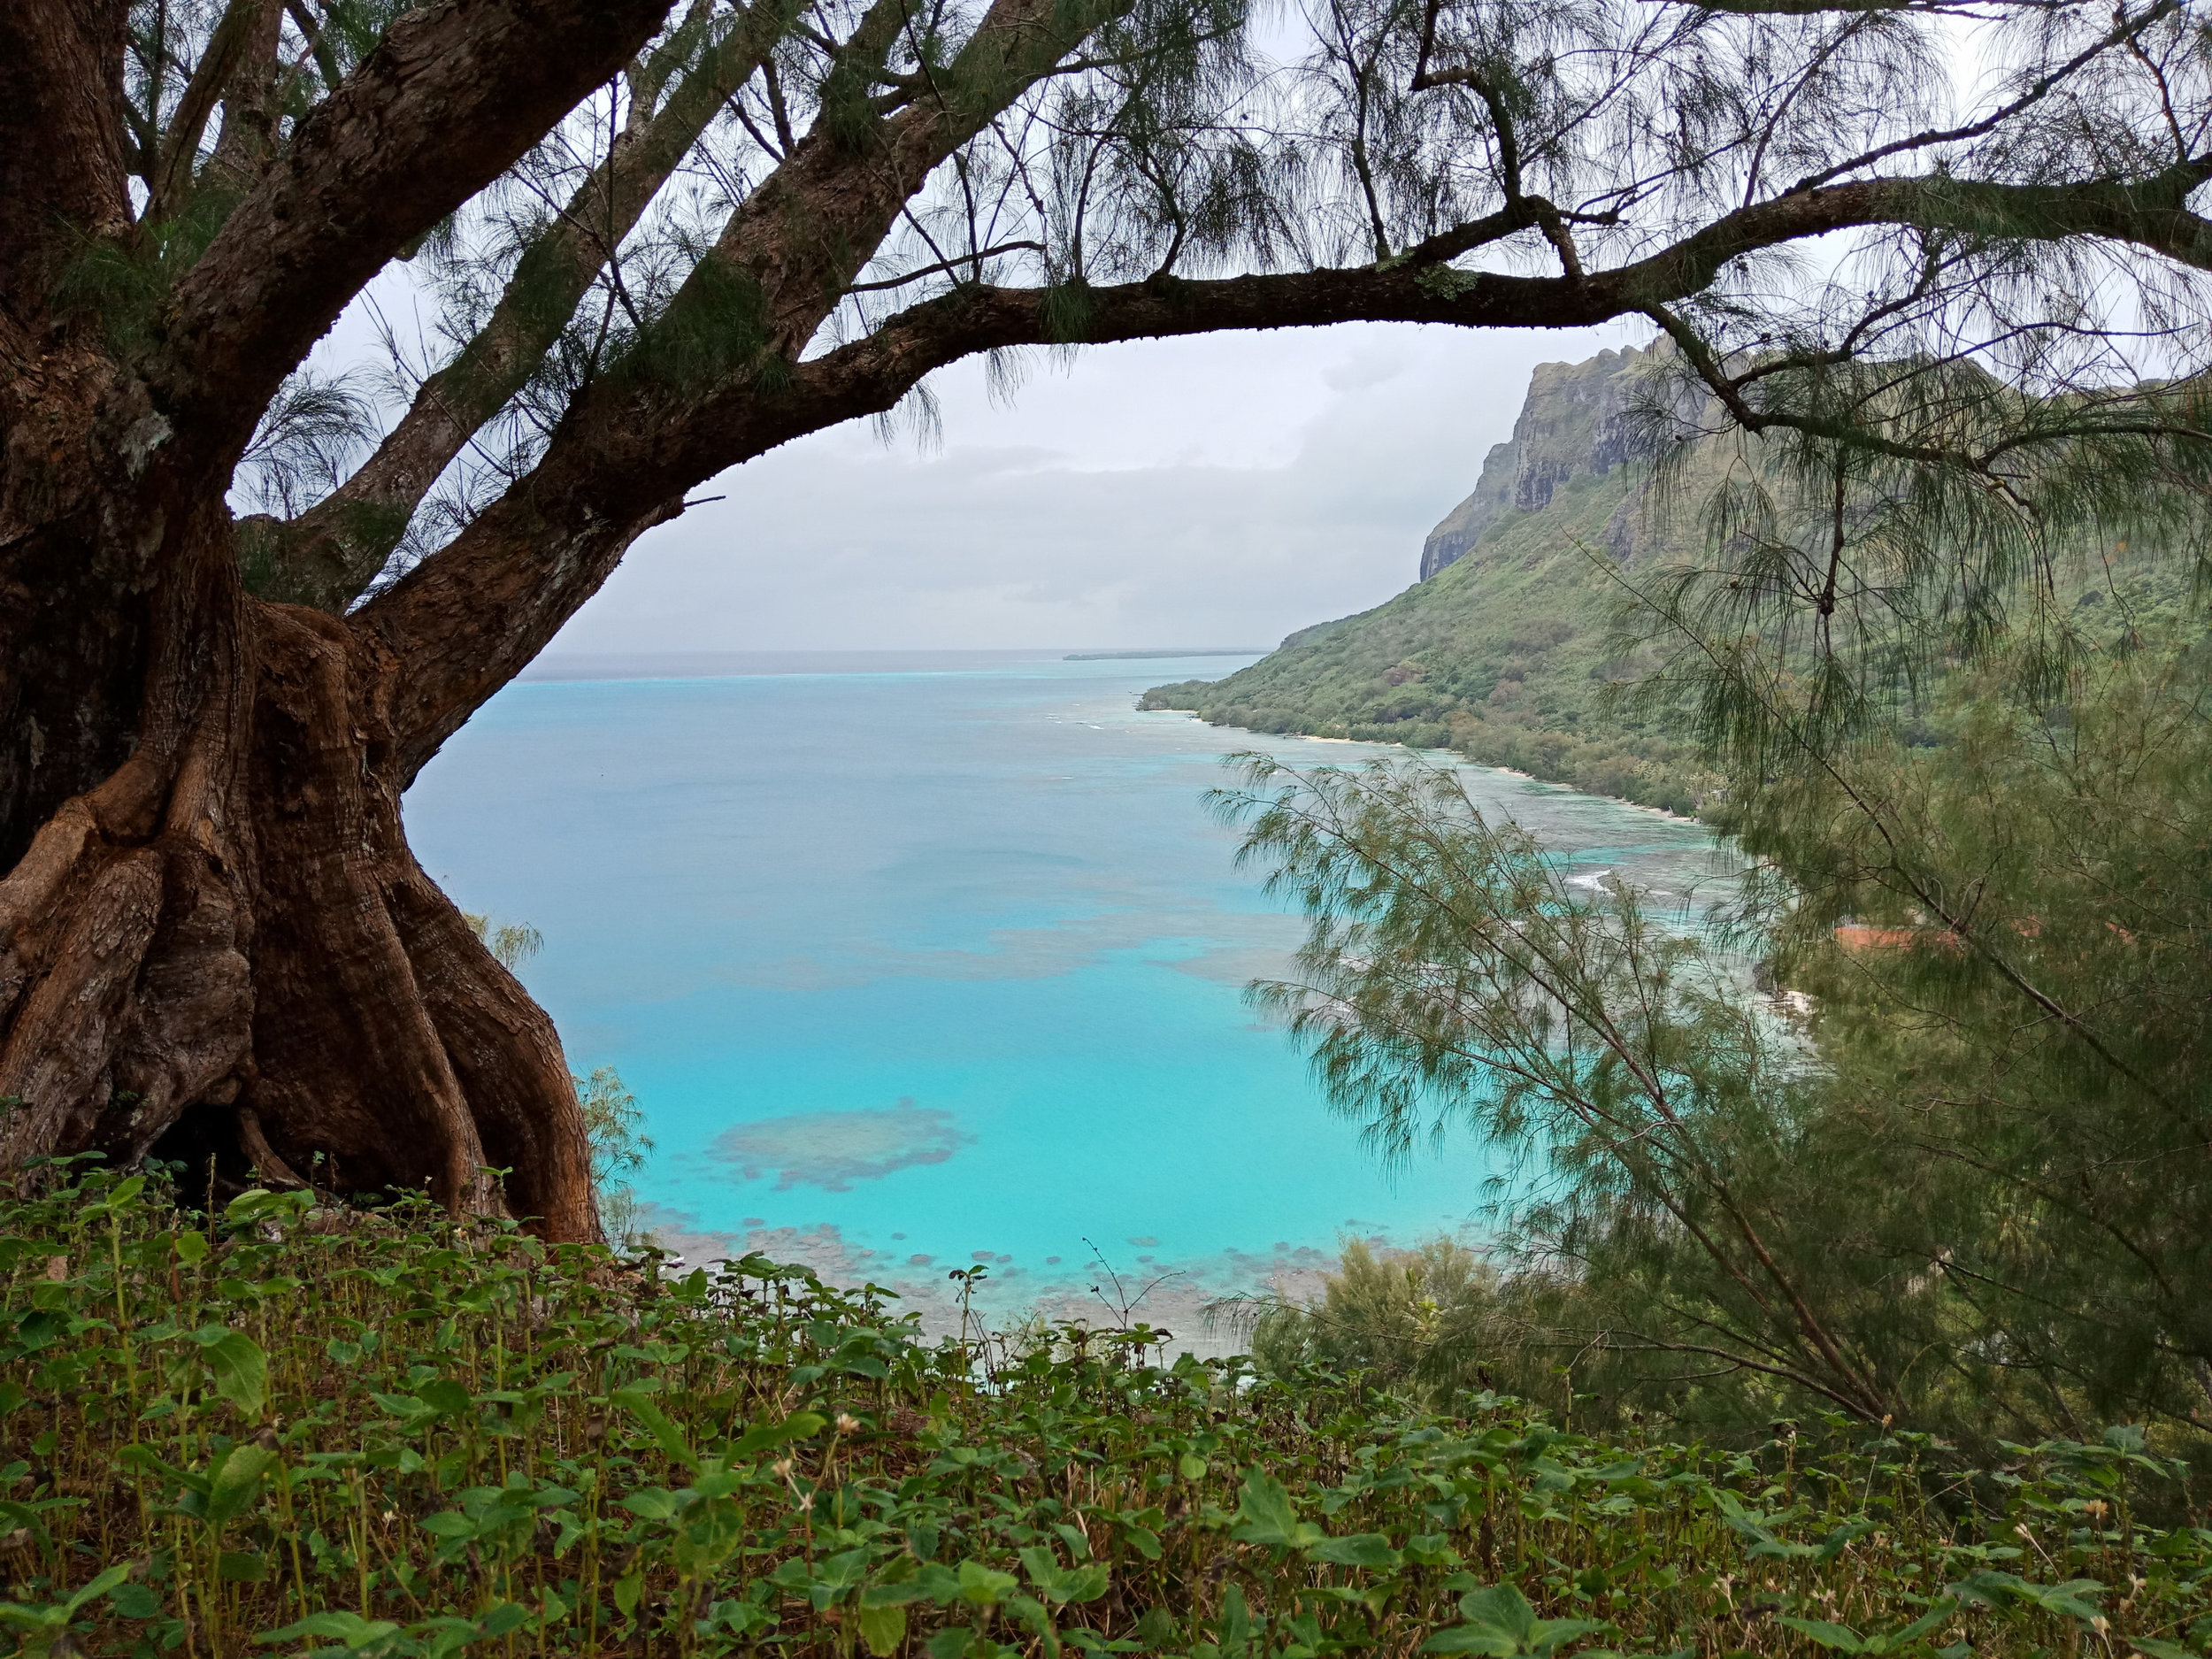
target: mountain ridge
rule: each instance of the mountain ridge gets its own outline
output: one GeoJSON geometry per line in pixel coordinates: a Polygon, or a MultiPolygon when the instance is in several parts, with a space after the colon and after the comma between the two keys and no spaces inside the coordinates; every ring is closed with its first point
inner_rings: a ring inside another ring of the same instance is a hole
{"type": "Polygon", "coordinates": [[[1609,695],[1609,687],[1642,678],[1654,664],[1641,653],[1617,655],[1611,641],[1621,589],[1615,572],[1663,549],[1635,442],[1639,382],[1665,349],[1625,347],[1576,364],[1548,363],[1535,370],[1510,439],[1488,450],[1475,488],[1425,538],[1417,583],[1379,607],[1293,632],[1271,656],[1219,680],[1192,680],[1152,688],[1141,707],[1187,710],[1212,723],[1262,731],[1448,749],[1480,764],[1510,767],[1546,780],[1680,812],[1694,812],[1707,783],[1692,748],[1671,734],[1665,709],[1609,695]]]}
{"type": "Polygon", "coordinates": [[[1650,367],[1658,349],[1630,346],[1575,364],[1555,362],[1537,365],[1510,438],[1488,450],[1475,490],[1432,530],[1424,543],[1417,580],[1427,580],[1463,557],[1504,513],[1541,511],[1560,485],[1578,475],[1605,476],[1635,459],[1631,405],[1636,371],[1650,367]]]}

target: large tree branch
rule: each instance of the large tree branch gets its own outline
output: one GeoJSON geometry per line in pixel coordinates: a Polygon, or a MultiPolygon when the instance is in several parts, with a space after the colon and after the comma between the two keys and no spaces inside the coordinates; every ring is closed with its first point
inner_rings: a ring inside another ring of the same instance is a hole
{"type": "Polygon", "coordinates": [[[523,255],[487,322],[449,365],[424,380],[407,411],[365,463],[340,488],[281,532],[274,576],[261,590],[269,596],[342,612],[383,567],[416,506],[471,439],[515,395],[560,335],[586,292],[730,96],[758,69],[790,20],[790,0],[755,0],[718,40],[708,45],[661,107],[646,122],[618,134],[604,160],[578,186],[558,214],[523,255]]]}
{"type": "Polygon", "coordinates": [[[748,375],[702,394],[666,423],[638,420],[640,404],[586,399],[572,411],[537,469],[458,538],[360,612],[357,619],[404,668],[393,718],[408,770],[424,764],[480,704],[526,664],[603,580],[637,534],[680,511],[683,490],[806,433],[890,408],[929,372],[972,354],[999,349],[1383,320],[1440,323],[1468,327],[1550,328],[1595,325],[1703,291],[1730,261],[1755,251],[1855,227],[1901,224],[2047,238],[2088,235],[2124,240],[2184,263],[2212,270],[2212,227],[2182,205],[2203,171],[2195,164],[2147,180],[2043,187],[1922,179],[1865,180],[1797,193],[1734,211],[1643,260],[1583,276],[1522,276],[1404,264],[1194,281],[1171,279],[1069,291],[965,287],[905,310],[864,339],[760,380],[748,375]]]}
{"type": "MultiPolygon", "coordinates": [[[[1049,70],[1105,19],[1124,11],[1129,0],[1102,0],[1057,12],[1046,0],[996,0],[943,75],[943,91],[890,118],[851,121],[871,87],[863,63],[879,61],[892,45],[908,12],[899,0],[879,0],[864,17],[826,91],[825,116],[733,214],[713,251],[679,295],[647,350],[690,339],[728,336],[732,283],[749,288],[771,352],[795,356],[887,233],[900,209],[935,166],[1025,86],[1049,70]],[[841,74],[850,79],[841,113],[835,93],[841,74]]],[[[467,411],[442,417],[434,396],[412,434],[428,452],[412,457],[388,442],[388,465],[372,464],[317,516],[324,544],[311,562],[322,567],[321,590],[284,593],[336,609],[350,600],[383,559],[369,560],[378,540],[388,552],[403,523],[399,503],[411,508],[473,430],[512,392],[493,384],[467,411]],[[371,492],[407,472],[389,505],[377,502],[371,492]],[[332,557],[333,544],[349,539],[366,544],[332,557]]],[[[758,61],[782,27],[780,7],[762,6],[761,40],[745,42],[758,61]]],[[[639,400],[654,406],[625,420],[664,424],[661,397],[649,387],[639,400]]],[[[516,384],[544,348],[510,365],[516,384]]],[[[575,274],[594,250],[580,243],[568,271],[575,274]]],[[[538,321],[556,334],[568,308],[538,321]]]]}
{"type": "Polygon", "coordinates": [[[419,680],[411,665],[401,678],[419,741],[405,748],[411,773],[490,693],[521,667],[605,577],[637,534],[681,510],[680,472],[652,453],[657,437],[676,443],[696,423],[687,410],[752,402],[761,368],[798,356],[933,169],[1131,0],[1094,0],[1075,7],[1048,0],[995,0],[952,63],[931,78],[930,96],[857,131],[826,116],[733,215],[717,245],[680,292],[642,355],[690,349],[739,313],[752,339],[708,344],[708,365],[664,364],[692,377],[697,388],[689,405],[672,402],[666,386],[650,373],[613,376],[584,392],[565,417],[544,462],[466,531],[388,594],[365,608],[361,620],[384,642],[414,660],[442,659],[428,639],[456,640],[469,624],[449,605],[488,603],[512,626],[485,630],[489,654],[457,677],[438,670],[419,680]],[[532,580],[530,546],[560,573],[549,583],[532,580]]]}
{"type": "MultiPolygon", "coordinates": [[[[1107,22],[1127,12],[1135,0],[995,0],[951,63],[926,74],[925,89],[910,104],[888,118],[862,119],[868,86],[856,73],[841,108],[826,101],[823,117],[732,216],[717,244],[671,308],[669,333],[695,331],[700,315],[725,304],[733,280],[754,291],[762,350],[796,358],[877,250],[929,173],[1107,22]]],[[[881,1],[868,16],[906,17],[903,0],[881,1]]]]}
{"type": "Polygon", "coordinates": [[[191,193],[200,145],[219,100],[236,96],[240,69],[247,64],[264,27],[277,21],[277,0],[229,0],[186,85],[149,176],[149,196],[143,217],[154,222],[171,218],[191,193]]]}
{"type": "Polygon", "coordinates": [[[128,8],[126,0],[51,0],[0,5],[0,302],[14,311],[18,322],[31,326],[43,310],[43,288],[53,273],[53,238],[65,227],[97,235],[119,234],[130,222],[124,66],[128,8]]]}
{"type": "Polygon", "coordinates": [[[301,125],[288,151],[236,211],[172,296],[165,339],[148,374],[160,408],[177,434],[176,465],[224,467],[243,451],[260,410],[348,302],[397,250],[490,182],[594,87],[618,72],[659,24],[671,0],[442,0],[397,19],[380,43],[301,125]]]}

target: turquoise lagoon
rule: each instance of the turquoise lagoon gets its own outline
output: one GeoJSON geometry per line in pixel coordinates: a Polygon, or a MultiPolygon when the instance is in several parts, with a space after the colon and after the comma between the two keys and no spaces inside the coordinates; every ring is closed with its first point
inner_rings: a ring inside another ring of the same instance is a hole
{"type": "MultiPolygon", "coordinates": [[[[949,1270],[987,1263],[998,1306],[1085,1299],[1103,1256],[1134,1289],[1167,1274],[1148,1312],[1312,1271],[1349,1234],[1402,1242],[1476,1226],[1493,1161],[1463,1130],[1388,1170],[1330,1110],[1281,1032],[1262,1025],[1240,998],[1245,981],[1281,968],[1301,930],[1233,861],[1234,838],[1201,808],[1228,754],[1255,746],[1306,764],[1347,764],[1390,750],[1226,731],[1133,705],[1146,685],[1230,672],[1248,657],[1095,661],[1006,654],[555,661],[503,691],[426,771],[405,803],[411,835],[425,865],[465,907],[540,928],[546,944],[521,975],[557,1018],[573,1068],[614,1065],[643,1106],[657,1149],[636,1185],[665,1239],[692,1258],[753,1247],[941,1306],[949,1270]]],[[[1708,834],[1694,825],[1486,769],[1468,769],[1477,798],[1536,829],[1587,880],[1615,868],[1686,903],[1717,872],[1708,834]]]]}

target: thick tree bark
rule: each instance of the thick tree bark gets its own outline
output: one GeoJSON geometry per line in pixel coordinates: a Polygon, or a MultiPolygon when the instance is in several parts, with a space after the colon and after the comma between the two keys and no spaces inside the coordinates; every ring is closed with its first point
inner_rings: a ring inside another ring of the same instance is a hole
{"type": "Polygon", "coordinates": [[[397,247],[494,179],[584,93],[629,60],[666,11],[666,0],[447,0],[411,12],[292,135],[127,349],[114,320],[63,303],[61,277],[88,250],[123,261],[142,253],[130,213],[121,78],[124,7],[114,0],[70,0],[60,6],[10,8],[0,29],[0,1165],[93,1149],[122,1161],[181,1148],[214,1155],[223,1173],[352,1190],[423,1187],[454,1210],[509,1207],[557,1239],[598,1237],[582,1116],[552,1026],[411,859],[400,820],[403,776],[386,712],[406,667],[335,618],[253,600],[242,590],[226,489],[260,410],[343,303],[397,247]]]}
{"type": "Polygon", "coordinates": [[[511,1170],[503,1202],[558,1239],[596,1237],[586,1133],[553,1026],[411,858],[401,825],[400,780],[387,715],[396,669],[334,618],[250,599],[240,590],[227,513],[204,514],[188,569],[160,586],[138,743],[105,779],[59,804],[0,885],[0,1097],[12,1104],[0,1133],[0,1164],[96,1148],[122,1161],[179,1148],[219,1156],[225,1175],[346,1190],[423,1187],[451,1209],[485,1210],[503,1202],[491,1171],[511,1170]]]}

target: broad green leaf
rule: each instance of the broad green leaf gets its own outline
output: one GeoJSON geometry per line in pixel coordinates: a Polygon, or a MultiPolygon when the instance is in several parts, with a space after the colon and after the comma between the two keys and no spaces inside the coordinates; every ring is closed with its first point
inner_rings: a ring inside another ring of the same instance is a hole
{"type": "Polygon", "coordinates": [[[126,1563],[108,1568],[74,1593],[62,1604],[67,1614],[73,1615],[88,1602],[116,1589],[127,1580],[129,1569],[126,1563]]]}
{"type": "Polygon", "coordinates": [[[1382,1534],[1365,1533],[1327,1539],[1309,1548],[1307,1554],[1310,1559],[1333,1564],[1371,1569],[1391,1569],[1400,1565],[1401,1556],[1382,1534]]]}
{"type": "Polygon", "coordinates": [[[258,1496],[264,1479],[279,1461],[276,1454],[255,1443],[241,1443],[231,1448],[211,1471],[206,1503],[206,1520],[219,1530],[248,1509],[258,1496]]]}
{"type": "Polygon", "coordinates": [[[1164,1651],[1178,1645],[1178,1631],[1174,1619],[1166,1609],[1156,1606],[1147,1610],[1137,1622],[1133,1633],[1135,1640],[1145,1650],[1164,1651]]]}
{"type": "Polygon", "coordinates": [[[1017,1552],[1025,1570],[1045,1600],[1055,1604],[1093,1600],[1106,1591],[1110,1582],[1106,1568],[1095,1563],[1071,1570],[1061,1568],[1048,1548],[1033,1546],[1017,1552]]]}
{"type": "Polygon", "coordinates": [[[0,1601],[0,1624],[26,1632],[21,1650],[25,1655],[46,1655],[59,1647],[67,1652],[68,1630],[74,1617],[87,1603],[118,1588],[127,1581],[129,1569],[126,1564],[111,1567],[71,1595],[66,1601],[40,1605],[0,1601]]]}
{"type": "Polygon", "coordinates": [[[827,1420],[815,1412],[801,1411],[774,1424],[757,1424],[749,1428],[731,1447],[731,1456],[744,1457],[794,1440],[809,1438],[823,1427],[827,1420]]]}
{"type": "Polygon", "coordinates": [[[1287,1490],[1279,1482],[1261,1472],[1249,1476],[1240,1487],[1237,1525],[1230,1535],[1239,1540],[1273,1548],[1299,1548],[1321,1541],[1325,1536],[1318,1527],[1298,1521],[1287,1490]]]}
{"type": "Polygon", "coordinates": [[[1967,1604],[2003,1608],[2027,1606],[2062,1614],[2087,1624],[2101,1616],[2099,1610],[2088,1598],[2104,1594],[2105,1587],[2096,1580],[2079,1578],[2055,1585],[2037,1585],[2011,1573],[1988,1571],[1976,1572],[1952,1587],[1951,1594],[1967,1604]]]}
{"type": "Polygon", "coordinates": [[[1857,1632],[1846,1626],[1828,1621],[1812,1620],[1784,1616],[1778,1618],[1778,1623],[1810,1638],[1824,1646],[1848,1655],[1857,1655],[1865,1652],[1865,1643],[1857,1632]]]}
{"type": "Polygon", "coordinates": [[[2106,1594],[2106,1586],[2094,1579],[2078,1578],[2058,1585],[2030,1586],[2035,1593],[2036,1604],[2046,1610],[2065,1614],[2085,1624],[2098,1619],[2102,1614],[2093,1600],[2106,1594]]]}
{"type": "Polygon", "coordinates": [[[864,1606],[858,1613],[856,1621],[861,1637],[868,1650],[877,1659],[887,1659],[898,1650],[905,1637],[908,1616],[903,1606],[897,1605],[864,1606]]]}
{"type": "Polygon", "coordinates": [[[1512,1659],[1520,1650],[1518,1642],[1510,1635],[1486,1625],[1461,1625],[1437,1632],[1424,1643],[1422,1652],[1436,1654],[1489,1655],[1489,1659],[1512,1659]]]}
{"type": "Polygon", "coordinates": [[[258,1345],[242,1333],[210,1325],[195,1333],[194,1338],[202,1347],[202,1356],[214,1376],[217,1392],[230,1402],[246,1417],[257,1421],[264,1413],[267,1392],[267,1367],[265,1356],[258,1345]]]}
{"type": "Polygon", "coordinates": [[[268,1190],[256,1187],[243,1192],[227,1204],[224,1211],[226,1223],[234,1225],[248,1224],[265,1212],[274,1194],[268,1190]]]}
{"type": "Polygon", "coordinates": [[[218,1578],[227,1582],[258,1583],[266,1581],[270,1575],[269,1564],[265,1557],[256,1552],[247,1551],[239,1552],[225,1551],[218,1558],[218,1578]]]}
{"type": "Polygon", "coordinates": [[[1458,1603],[1463,1617],[1471,1624],[1486,1626],[1511,1637],[1517,1643],[1525,1640],[1532,1631],[1536,1623],[1532,1609],[1517,1586],[1508,1583],[1480,1589],[1462,1596],[1458,1603]]]}
{"type": "Polygon", "coordinates": [[[958,1569],[961,1599],[982,1606],[996,1605],[1018,1588],[1019,1581],[1017,1576],[988,1568],[971,1559],[962,1561],[958,1569]]]}
{"type": "Polygon", "coordinates": [[[1052,1600],[1066,1602],[1086,1602],[1096,1600],[1106,1594],[1110,1586],[1110,1575],[1105,1564],[1094,1563],[1072,1570],[1062,1575],[1053,1592],[1052,1600]]]}
{"type": "Polygon", "coordinates": [[[1878,1639],[1885,1651],[1893,1651],[1900,1647],[1918,1640],[1953,1617],[1958,1610],[1956,1603],[1947,1597],[1939,1599],[1921,1617],[1893,1632],[1883,1633],[1878,1639]]]}
{"type": "Polygon", "coordinates": [[[146,1585],[132,1582],[117,1586],[111,1594],[110,1601],[117,1614],[125,1618],[141,1620],[155,1617],[160,1614],[163,1604],[158,1594],[146,1585]]]}
{"type": "Polygon", "coordinates": [[[672,1422],[645,1395],[634,1390],[621,1390],[611,1398],[635,1417],[670,1459],[695,1472],[701,1468],[701,1460],[672,1422]]]}
{"type": "Polygon", "coordinates": [[[640,1601],[643,1586],[641,1575],[634,1570],[616,1581],[613,1586],[613,1594],[618,1610],[626,1617],[634,1617],[640,1601]]]}
{"type": "Polygon", "coordinates": [[[861,1594],[861,1604],[864,1608],[904,1606],[918,1601],[937,1599],[926,1583],[918,1578],[897,1582],[879,1581],[864,1586],[861,1594]]]}
{"type": "Polygon", "coordinates": [[[1537,1621],[1532,1627],[1523,1644],[1527,1653],[1538,1655],[1548,1655],[1567,1643],[1606,1628],[1602,1622],[1579,1619],[1537,1621]]]}
{"type": "Polygon", "coordinates": [[[1250,1640],[1251,1627],[1248,1607],[1240,1586],[1232,1583],[1225,1587],[1223,1594],[1220,1628],[1225,1644],[1240,1647],[1250,1640]]]}
{"type": "Polygon", "coordinates": [[[1286,1540],[1296,1525],[1296,1517],[1286,1489],[1276,1479],[1256,1472],[1247,1479],[1240,1488],[1239,1515],[1240,1525],[1234,1535],[1250,1541],[1273,1543],[1286,1540]]]}
{"type": "Polygon", "coordinates": [[[0,1515],[9,1525],[7,1531],[20,1530],[27,1532],[42,1548],[51,1548],[53,1540],[38,1511],[30,1506],[6,1500],[0,1500],[0,1515]]]}
{"type": "Polygon", "coordinates": [[[919,1567],[917,1584],[926,1596],[941,1607],[960,1598],[962,1586],[959,1575],[941,1563],[926,1561],[919,1567]]]}
{"type": "Polygon", "coordinates": [[[466,1415],[471,1410],[472,1402],[468,1390],[456,1379],[441,1378],[433,1379],[419,1386],[416,1393],[424,1403],[442,1415],[456,1417],[466,1415]]]}

